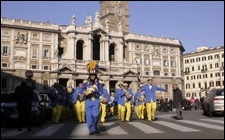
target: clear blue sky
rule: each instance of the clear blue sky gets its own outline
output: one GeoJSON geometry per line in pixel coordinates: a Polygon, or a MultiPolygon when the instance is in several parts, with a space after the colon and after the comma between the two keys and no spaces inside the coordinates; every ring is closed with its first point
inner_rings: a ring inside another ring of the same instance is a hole
{"type": "MultiPolygon", "coordinates": [[[[179,39],[186,50],[184,53],[195,51],[197,47],[202,46],[213,47],[224,46],[224,2],[222,1],[185,1],[172,2],[156,1],[129,1],[129,11],[130,17],[129,21],[130,25],[130,31],[134,33],[159,37],[159,36],[163,36],[167,38],[179,39]]],[[[57,1],[53,2],[47,1],[27,1],[29,2],[21,1],[1,1],[1,17],[11,18],[43,22],[49,21],[50,23],[54,23],[60,25],[70,25],[72,16],[74,13],[76,17],[76,25],[83,25],[88,12],[94,20],[95,11],[100,11],[100,6],[99,1],[57,1]]]]}

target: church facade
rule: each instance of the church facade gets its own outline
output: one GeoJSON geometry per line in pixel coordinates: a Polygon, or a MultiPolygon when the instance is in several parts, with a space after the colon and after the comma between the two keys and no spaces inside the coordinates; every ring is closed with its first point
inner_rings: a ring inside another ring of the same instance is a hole
{"type": "Polygon", "coordinates": [[[73,16],[70,25],[59,25],[55,24],[14,19],[1,18],[1,93],[9,93],[14,92],[15,87],[20,84],[21,78],[25,78],[25,70],[32,70],[34,74],[33,79],[36,84],[36,90],[41,91],[47,91],[54,82],[58,82],[65,87],[71,82],[75,86],[88,77],[88,73],[86,69],[86,64],[91,60],[98,60],[100,72],[97,76],[105,82],[105,87],[109,92],[114,91],[118,86],[118,82],[127,82],[134,93],[136,92],[139,83],[145,83],[148,77],[154,77],[154,83],[158,86],[167,89],[169,93],[157,92],[157,96],[161,96],[168,98],[172,98],[172,84],[177,83],[179,88],[183,90],[183,52],[185,51],[180,40],[161,37],[148,36],[135,34],[129,31],[129,18],[128,1],[100,1],[101,8],[100,12],[96,12],[94,18],[87,16],[83,26],[76,26],[76,17],[73,16]]]}

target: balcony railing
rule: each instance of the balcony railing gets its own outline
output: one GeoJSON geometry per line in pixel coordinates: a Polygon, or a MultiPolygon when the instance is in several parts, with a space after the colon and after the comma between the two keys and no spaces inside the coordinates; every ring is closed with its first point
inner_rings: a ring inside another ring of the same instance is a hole
{"type": "Polygon", "coordinates": [[[201,72],[207,72],[207,69],[201,69],[201,72]]]}

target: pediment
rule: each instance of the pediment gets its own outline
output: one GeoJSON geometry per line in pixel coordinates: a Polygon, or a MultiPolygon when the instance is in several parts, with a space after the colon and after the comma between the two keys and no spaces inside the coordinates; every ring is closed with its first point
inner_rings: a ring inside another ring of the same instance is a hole
{"type": "Polygon", "coordinates": [[[127,70],[129,71],[125,71],[123,75],[128,76],[136,76],[136,73],[131,70],[127,70]]]}
{"type": "Polygon", "coordinates": [[[91,31],[93,34],[98,34],[98,33],[102,34],[106,34],[104,35],[109,34],[107,32],[100,28],[98,28],[91,31]]]}
{"type": "Polygon", "coordinates": [[[72,71],[71,69],[67,67],[64,67],[57,70],[57,71],[61,73],[73,73],[73,69],[72,71]]]}

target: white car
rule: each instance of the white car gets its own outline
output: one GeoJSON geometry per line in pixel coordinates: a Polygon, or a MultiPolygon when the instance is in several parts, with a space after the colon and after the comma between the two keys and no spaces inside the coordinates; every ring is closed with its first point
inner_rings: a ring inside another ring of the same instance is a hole
{"type": "Polygon", "coordinates": [[[224,88],[214,88],[210,90],[208,95],[206,97],[203,102],[203,111],[204,115],[207,115],[211,117],[212,116],[216,114],[217,113],[224,113],[224,88]]]}

